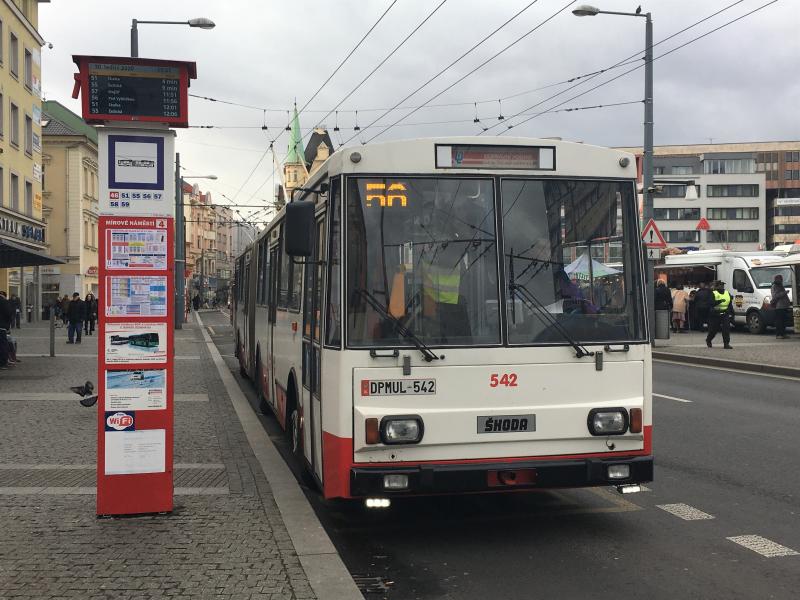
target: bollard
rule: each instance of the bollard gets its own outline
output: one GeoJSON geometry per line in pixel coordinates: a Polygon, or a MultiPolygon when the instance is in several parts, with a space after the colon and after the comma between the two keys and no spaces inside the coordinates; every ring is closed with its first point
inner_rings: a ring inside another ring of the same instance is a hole
{"type": "Polygon", "coordinates": [[[54,306],[50,306],[50,320],[49,324],[50,340],[50,357],[55,357],[55,310],[54,306]]]}

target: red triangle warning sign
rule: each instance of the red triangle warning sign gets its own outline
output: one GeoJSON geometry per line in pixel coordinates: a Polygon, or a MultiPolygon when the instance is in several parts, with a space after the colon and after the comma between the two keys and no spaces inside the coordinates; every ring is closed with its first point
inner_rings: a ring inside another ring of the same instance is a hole
{"type": "Polygon", "coordinates": [[[710,224],[706,218],[702,217],[698,222],[696,226],[696,230],[703,230],[707,231],[711,229],[710,224]]]}
{"type": "Polygon", "coordinates": [[[665,248],[667,245],[661,233],[657,227],[655,221],[651,218],[644,227],[642,234],[642,239],[646,247],[651,248],[665,248]]]}

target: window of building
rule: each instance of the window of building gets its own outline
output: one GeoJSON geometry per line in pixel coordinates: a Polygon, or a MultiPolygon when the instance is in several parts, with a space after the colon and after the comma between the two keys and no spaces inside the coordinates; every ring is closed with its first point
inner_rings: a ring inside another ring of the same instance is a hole
{"type": "Polygon", "coordinates": [[[4,206],[4,170],[1,166],[0,169],[0,206],[4,206]]]}
{"type": "Polygon", "coordinates": [[[794,151],[790,152],[786,152],[785,155],[785,162],[800,162],[800,151],[794,151]]]}
{"type": "Polygon", "coordinates": [[[33,77],[32,70],[33,70],[32,55],[31,51],[26,48],[24,50],[24,62],[23,66],[24,68],[23,79],[25,87],[29,90],[32,90],[33,77]]]}
{"type": "Polygon", "coordinates": [[[759,241],[759,234],[758,230],[709,230],[707,233],[709,243],[755,243],[759,241]]]}
{"type": "Polygon", "coordinates": [[[784,179],[789,180],[800,180],[800,170],[786,170],[784,174],[784,179]]]}
{"type": "Polygon", "coordinates": [[[93,222],[91,224],[91,246],[94,248],[98,247],[97,246],[97,224],[93,222]]]}
{"type": "Polygon", "coordinates": [[[84,220],[83,225],[84,223],[84,245],[87,246],[89,245],[89,224],[88,220],[84,220]]]}
{"type": "Polygon", "coordinates": [[[673,166],[671,169],[671,175],[693,175],[693,170],[691,166],[673,166]]]}
{"type": "MultiPolygon", "coordinates": [[[[4,120],[5,122],[4,114],[5,106],[4,101],[4,97],[2,93],[0,93],[0,138],[2,138],[4,134],[4,120]]],[[[2,38],[0,38],[0,46],[2,46],[2,38]]]]}
{"type": "Polygon", "coordinates": [[[732,174],[737,173],[741,174],[756,173],[755,165],[756,163],[755,159],[709,159],[704,161],[704,173],[709,174],[732,174]]]}
{"type": "Polygon", "coordinates": [[[19,110],[17,106],[12,102],[10,105],[10,143],[13,145],[18,147],[19,143],[19,110]]]}
{"type": "Polygon", "coordinates": [[[700,208],[654,208],[654,220],[699,220],[700,216],[700,208]]]}
{"type": "Polygon", "coordinates": [[[10,181],[10,187],[9,191],[10,207],[14,210],[19,211],[19,177],[15,174],[11,172],[10,181]]]}
{"type": "MultiPolygon", "coordinates": [[[[657,184],[654,196],[656,198],[685,198],[687,187],[686,185],[664,184],[665,185],[657,184]]],[[[699,186],[695,186],[699,198],[699,186]]]]}
{"type": "Polygon", "coordinates": [[[4,42],[3,44],[4,36],[4,23],[1,19],[0,22],[0,64],[4,63],[3,62],[4,56],[3,48],[4,50],[4,42]]]}
{"type": "Polygon", "coordinates": [[[759,218],[759,207],[738,207],[736,208],[707,208],[707,218],[711,220],[753,220],[759,218]]]}
{"type": "Polygon", "coordinates": [[[759,188],[758,184],[737,184],[735,185],[707,185],[707,197],[759,197],[759,188]]]}
{"type": "Polygon", "coordinates": [[[796,234],[800,233],[800,224],[779,224],[775,226],[774,233],[789,234],[796,234]]]}
{"type": "Polygon", "coordinates": [[[26,114],[25,117],[25,136],[24,142],[25,144],[24,149],[27,155],[32,155],[33,147],[33,125],[32,118],[26,114]]]}
{"type": "Polygon", "coordinates": [[[666,242],[673,243],[681,243],[700,242],[700,231],[662,231],[662,235],[664,236],[666,242]]]}
{"type": "Polygon", "coordinates": [[[655,175],[664,175],[665,173],[665,167],[661,166],[657,166],[653,168],[653,171],[655,175]]]}
{"type": "Polygon", "coordinates": [[[18,50],[19,42],[17,36],[12,32],[10,33],[9,54],[9,68],[11,73],[15,78],[18,77],[18,50]]]}
{"type": "Polygon", "coordinates": [[[25,183],[25,214],[29,216],[33,216],[33,186],[31,182],[26,180],[25,183]]]}

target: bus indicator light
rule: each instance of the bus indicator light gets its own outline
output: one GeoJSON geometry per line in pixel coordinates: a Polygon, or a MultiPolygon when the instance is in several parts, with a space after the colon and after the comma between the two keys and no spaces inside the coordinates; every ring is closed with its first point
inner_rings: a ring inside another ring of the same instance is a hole
{"type": "Polygon", "coordinates": [[[629,428],[631,433],[641,433],[642,429],[642,408],[632,408],[629,413],[630,419],[630,423],[629,428]]]}
{"type": "Polygon", "coordinates": [[[367,444],[376,444],[380,443],[379,422],[377,418],[369,418],[365,420],[365,438],[367,444]]]}

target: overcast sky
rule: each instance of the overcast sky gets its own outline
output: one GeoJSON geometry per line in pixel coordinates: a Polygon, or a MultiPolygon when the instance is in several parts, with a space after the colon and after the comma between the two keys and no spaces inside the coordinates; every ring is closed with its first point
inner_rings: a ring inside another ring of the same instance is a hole
{"type": "MultiPolygon", "coordinates": [[[[57,0],[39,5],[41,34],[54,48],[43,48],[43,92],[47,100],[57,100],[80,114],[79,102],[71,98],[74,54],[129,55],[130,19],[176,20],[207,16],[217,24],[213,31],[161,25],[139,25],[139,52],[142,57],[197,61],[198,75],[189,93],[275,110],[268,112],[190,98],[189,110],[191,125],[212,125],[216,128],[179,130],[177,145],[186,174],[217,174],[219,180],[200,183],[220,201],[223,194],[239,203],[260,204],[271,198],[273,166],[270,153],[247,180],[272,139],[280,161],[286,151],[286,114],[295,99],[302,108],[390,4],[392,0],[139,0],[133,3],[110,0],[57,0]]],[[[654,63],[655,144],[769,140],[800,140],[800,34],[800,0],[781,0],[654,63]]],[[[642,100],[643,68],[575,99],[570,98],[637,65],[611,70],[535,107],[531,107],[579,82],[533,90],[614,65],[644,48],[644,20],[606,15],[580,19],[570,13],[576,1],[530,35],[431,102],[434,106],[423,108],[375,140],[442,135],[471,135],[477,132],[475,104],[482,125],[498,124],[501,97],[504,124],[489,131],[496,133],[525,117],[508,118],[517,113],[532,115],[564,102],[562,109],[642,100]]],[[[526,0],[448,0],[373,76],[339,107],[337,144],[353,136],[356,109],[361,130],[350,144],[369,139],[382,129],[365,127],[381,114],[370,109],[390,108],[530,3],[526,0]]],[[[380,23],[301,115],[304,132],[315,125],[439,4],[442,0],[398,0],[380,23]]],[[[641,145],[642,135],[642,104],[631,104],[600,109],[542,114],[513,130],[514,135],[561,138],[602,145],[641,145]]],[[[656,56],[769,2],[765,0],[643,0],[643,12],[652,11],[656,42],[730,5],[735,6],[655,48],[656,56]]],[[[566,0],[539,0],[503,29],[402,105],[421,105],[567,5],[566,0]]],[[[604,10],[635,11],[637,0],[603,0],[598,6],[604,10]]],[[[409,111],[390,112],[380,123],[391,124],[409,111]]],[[[332,130],[336,119],[332,114],[323,121],[332,130]]]]}

